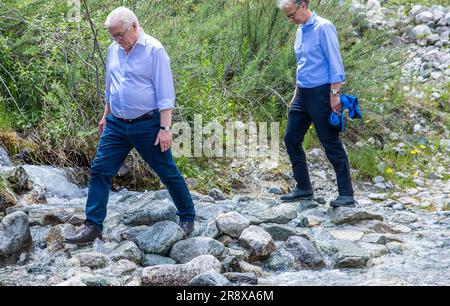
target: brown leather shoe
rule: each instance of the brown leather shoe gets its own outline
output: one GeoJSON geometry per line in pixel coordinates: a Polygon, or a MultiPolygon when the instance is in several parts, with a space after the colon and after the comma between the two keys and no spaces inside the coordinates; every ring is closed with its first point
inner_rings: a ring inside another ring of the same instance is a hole
{"type": "Polygon", "coordinates": [[[102,239],[102,231],[95,226],[93,225],[88,224],[84,224],[80,232],[76,235],[72,237],[67,237],[64,242],[67,243],[71,244],[84,245],[92,243],[96,238],[101,239],[102,239]]]}
{"type": "Polygon", "coordinates": [[[192,221],[181,221],[180,220],[179,225],[183,230],[185,232],[186,236],[190,236],[189,235],[194,229],[194,222],[192,221]]]}

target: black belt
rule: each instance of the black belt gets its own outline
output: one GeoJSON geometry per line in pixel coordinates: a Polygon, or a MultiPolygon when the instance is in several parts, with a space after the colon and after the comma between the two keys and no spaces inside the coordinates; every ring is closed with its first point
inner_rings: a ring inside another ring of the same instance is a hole
{"type": "Polygon", "coordinates": [[[134,119],[128,119],[117,117],[116,118],[120,120],[128,123],[132,123],[137,121],[140,120],[151,117],[157,113],[159,111],[157,110],[153,110],[141,116],[134,119]]]}

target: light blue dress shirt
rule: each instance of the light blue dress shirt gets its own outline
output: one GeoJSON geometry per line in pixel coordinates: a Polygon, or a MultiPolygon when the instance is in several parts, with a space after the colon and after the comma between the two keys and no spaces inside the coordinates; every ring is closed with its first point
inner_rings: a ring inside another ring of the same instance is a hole
{"type": "Polygon", "coordinates": [[[162,110],[174,108],[175,100],[175,93],[173,79],[170,64],[170,58],[160,42],[154,38],[144,33],[141,28],[140,36],[130,52],[126,54],[124,49],[114,42],[109,46],[107,56],[105,96],[106,103],[110,104],[111,111],[114,116],[127,119],[134,119],[141,116],[150,111],[157,109],[162,110]]]}
{"type": "Polygon", "coordinates": [[[300,26],[297,31],[294,48],[297,61],[297,86],[301,88],[314,88],[329,83],[335,83],[345,81],[345,76],[343,64],[339,47],[337,32],[334,25],[330,21],[319,16],[314,12],[309,18],[305,24],[300,26]]]}

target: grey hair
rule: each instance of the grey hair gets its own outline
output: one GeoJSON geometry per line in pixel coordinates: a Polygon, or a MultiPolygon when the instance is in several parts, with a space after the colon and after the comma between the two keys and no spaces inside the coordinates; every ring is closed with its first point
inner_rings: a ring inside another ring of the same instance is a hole
{"type": "Polygon", "coordinates": [[[120,23],[122,23],[128,26],[135,22],[139,25],[139,22],[135,14],[129,9],[125,7],[117,7],[119,8],[114,9],[108,16],[105,22],[105,26],[109,28],[117,25],[120,23]]]}
{"type": "Polygon", "coordinates": [[[309,2],[309,0],[277,0],[277,5],[280,9],[284,9],[285,8],[290,4],[297,4],[295,5],[299,6],[303,3],[305,3],[308,8],[309,2]]]}

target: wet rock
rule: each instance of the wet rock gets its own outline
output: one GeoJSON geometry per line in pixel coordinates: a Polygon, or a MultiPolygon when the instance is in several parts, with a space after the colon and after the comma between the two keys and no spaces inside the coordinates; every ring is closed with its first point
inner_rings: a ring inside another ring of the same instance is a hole
{"type": "Polygon", "coordinates": [[[147,254],[146,256],[145,254],[143,261],[142,260],[142,265],[145,267],[149,266],[164,265],[169,265],[176,264],[176,261],[168,257],[166,257],[154,254],[147,254]]]}
{"type": "Polygon", "coordinates": [[[375,244],[369,243],[360,242],[359,245],[370,257],[375,258],[383,256],[389,253],[389,251],[387,247],[383,245],[379,244],[375,244]]]}
{"type": "Polygon", "coordinates": [[[253,273],[246,273],[232,272],[228,272],[223,274],[223,276],[233,283],[242,284],[247,284],[256,285],[258,284],[258,280],[257,276],[253,273]]]}
{"type": "Polygon", "coordinates": [[[402,254],[405,249],[406,249],[403,243],[397,242],[390,242],[386,245],[389,251],[389,253],[396,254],[402,254]]]}
{"type": "Polygon", "coordinates": [[[81,275],[80,277],[82,282],[86,284],[86,286],[106,287],[119,286],[121,285],[121,282],[115,278],[101,275],[81,275]]]}
{"type": "Polygon", "coordinates": [[[170,201],[152,200],[146,199],[145,195],[137,201],[131,204],[127,211],[125,212],[123,220],[124,224],[131,226],[147,225],[152,225],[158,222],[165,221],[172,221],[176,222],[177,220],[176,212],[177,210],[174,204],[169,202],[170,201]]]}
{"type": "Polygon", "coordinates": [[[27,215],[22,212],[15,212],[8,215],[0,222],[0,266],[15,263],[19,258],[22,252],[28,252],[32,245],[32,238],[27,215]]]}
{"type": "Polygon", "coordinates": [[[197,237],[195,238],[191,238],[184,240],[179,241],[174,244],[170,252],[170,257],[180,263],[186,263],[197,257],[201,255],[211,255],[217,258],[222,254],[225,248],[223,244],[218,241],[211,238],[205,237],[197,237]]]}
{"type": "Polygon", "coordinates": [[[265,262],[265,266],[270,270],[277,271],[286,271],[299,269],[300,265],[293,254],[286,250],[284,246],[279,246],[276,250],[265,262]]]}
{"type": "Polygon", "coordinates": [[[219,273],[214,271],[209,271],[207,272],[206,272],[196,276],[190,281],[188,285],[191,286],[229,286],[232,284],[229,280],[219,273]]]}
{"type": "Polygon", "coordinates": [[[72,214],[63,209],[51,209],[53,210],[46,211],[42,219],[42,222],[44,226],[49,225],[54,225],[63,224],[69,221],[72,216],[72,214]]]}
{"type": "Polygon", "coordinates": [[[333,246],[335,251],[333,258],[334,262],[334,268],[340,269],[351,268],[363,268],[367,266],[368,261],[371,257],[365,251],[352,242],[348,241],[340,240],[342,241],[336,241],[333,246]]]}
{"type": "Polygon", "coordinates": [[[6,174],[6,178],[14,192],[19,195],[23,194],[24,192],[31,191],[33,184],[27,173],[23,167],[19,166],[20,167],[16,167],[11,170],[6,174]]]}
{"type": "Polygon", "coordinates": [[[111,259],[115,261],[121,260],[122,259],[126,259],[131,261],[137,264],[140,264],[142,260],[143,254],[142,252],[134,242],[130,241],[124,241],[115,247],[110,255],[111,259]]]}
{"type": "Polygon", "coordinates": [[[0,147],[0,166],[5,166],[10,167],[8,166],[13,166],[10,159],[8,154],[6,150],[1,145],[0,147]]]}
{"type": "Polygon", "coordinates": [[[290,236],[292,236],[296,235],[297,231],[293,228],[289,226],[273,223],[265,223],[260,225],[260,227],[264,229],[266,231],[272,236],[273,240],[283,241],[287,240],[290,236]]]}
{"type": "Polygon", "coordinates": [[[373,213],[362,209],[350,208],[344,208],[338,207],[340,208],[333,208],[329,210],[329,214],[333,223],[338,225],[343,224],[354,224],[364,220],[376,220],[383,221],[384,219],[381,214],[373,213]]]}
{"type": "Polygon", "coordinates": [[[250,220],[238,213],[233,211],[234,212],[230,212],[223,214],[219,215],[216,219],[216,223],[217,227],[221,232],[229,235],[235,238],[239,238],[243,230],[250,226],[250,220]]]}
{"type": "Polygon", "coordinates": [[[175,265],[162,265],[147,267],[143,269],[141,279],[142,285],[150,285],[159,286],[163,285],[168,286],[180,286],[187,285],[196,276],[212,270],[218,273],[220,272],[221,266],[220,262],[212,255],[202,255],[185,264],[175,265]]]}
{"type": "Polygon", "coordinates": [[[251,252],[251,256],[258,258],[265,258],[275,251],[276,247],[274,241],[269,233],[260,227],[252,225],[243,231],[239,239],[240,244],[251,252]]]}
{"type": "Polygon", "coordinates": [[[95,252],[88,252],[84,253],[79,253],[75,256],[80,262],[81,266],[86,266],[92,269],[99,269],[104,267],[108,265],[109,260],[107,256],[101,253],[95,252]]]}
{"type": "Polygon", "coordinates": [[[240,267],[239,262],[240,262],[247,259],[245,258],[248,258],[248,252],[242,249],[238,249],[230,248],[226,247],[220,258],[220,260],[222,264],[222,271],[225,272],[240,272],[240,267]]]}
{"type": "Polygon", "coordinates": [[[175,223],[171,221],[163,221],[157,223],[153,225],[148,229],[140,233],[136,238],[138,247],[146,253],[150,253],[162,255],[167,255],[174,244],[185,237],[184,231],[175,223]]]}
{"type": "Polygon", "coordinates": [[[284,246],[286,250],[292,254],[301,267],[311,269],[319,269],[325,267],[325,263],[324,259],[314,244],[310,241],[301,237],[295,236],[291,236],[286,242],[284,246]]]}
{"type": "Polygon", "coordinates": [[[263,275],[263,271],[261,267],[254,265],[244,261],[241,261],[237,264],[239,264],[240,271],[243,273],[253,273],[258,276],[262,276],[263,275]]]}

